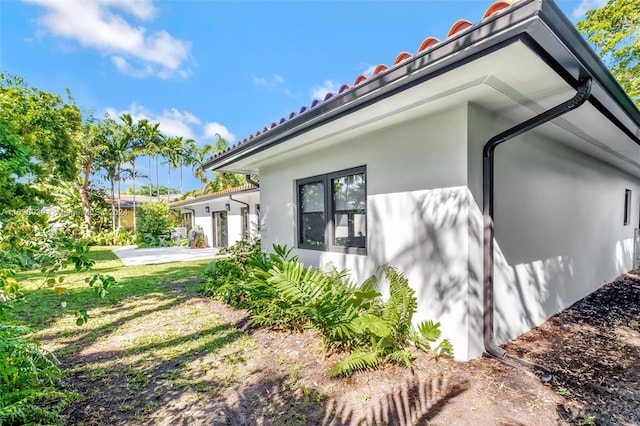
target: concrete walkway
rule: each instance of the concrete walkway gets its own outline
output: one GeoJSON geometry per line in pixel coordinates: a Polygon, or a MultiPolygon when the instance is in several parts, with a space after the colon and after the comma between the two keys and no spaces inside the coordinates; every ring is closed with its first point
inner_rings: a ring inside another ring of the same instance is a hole
{"type": "Polygon", "coordinates": [[[174,247],[142,248],[137,248],[137,246],[128,246],[117,249],[113,249],[113,253],[123,262],[125,266],[132,266],[150,264],[155,264],[187,261],[207,259],[214,259],[220,249],[215,248],[193,249],[186,247],[174,247]]]}

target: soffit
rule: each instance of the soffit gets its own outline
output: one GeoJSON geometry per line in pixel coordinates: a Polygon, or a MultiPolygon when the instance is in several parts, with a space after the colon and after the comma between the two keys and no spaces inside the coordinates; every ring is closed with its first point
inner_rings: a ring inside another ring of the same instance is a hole
{"type": "MultiPolygon", "coordinates": [[[[298,156],[313,153],[341,143],[347,143],[354,138],[417,119],[440,111],[469,103],[473,103],[514,123],[519,123],[574,96],[575,92],[549,65],[520,40],[452,70],[325,124],[317,127],[261,152],[235,162],[229,171],[257,174],[261,168],[276,163],[292,161],[298,156]]],[[[536,131],[617,166],[632,174],[640,174],[640,149],[634,142],[592,105],[587,103],[575,111],[540,127],[536,131]]],[[[401,80],[393,84],[403,85],[401,80]]],[[[367,96],[376,96],[373,91],[367,96]]]]}

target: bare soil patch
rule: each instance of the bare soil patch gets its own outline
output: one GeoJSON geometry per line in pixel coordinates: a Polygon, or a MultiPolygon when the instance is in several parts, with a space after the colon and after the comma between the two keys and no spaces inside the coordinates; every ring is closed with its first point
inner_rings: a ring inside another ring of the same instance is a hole
{"type": "Polygon", "coordinates": [[[376,371],[358,374],[349,379],[328,379],[327,372],[341,356],[324,354],[319,337],[312,331],[295,334],[249,328],[246,314],[199,295],[193,281],[162,283],[167,292],[155,310],[137,298],[122,300],[117,308],[103,314],[110,327],[103,327],[100,337],[54,338],[47,344],[62,350],[72,342],[75,349],[61,358],[69,376],[69,386],[86,395],[84,400],[74,403],[66,412],[68,424],[100,425],[107,424],[310,425],[409,424],[480,425],[639,424],[640,396],[638,363],[640,338],[638,334],[640,284],[634,278],[619,279],[508,345],[508,350],[551,368],[555,375],[551,385],[544,385],[531,376],[488,358],[462,363],[442,358],[436,361],[426,354],[419,353],[412,368],[389,367],[376,371]]]}

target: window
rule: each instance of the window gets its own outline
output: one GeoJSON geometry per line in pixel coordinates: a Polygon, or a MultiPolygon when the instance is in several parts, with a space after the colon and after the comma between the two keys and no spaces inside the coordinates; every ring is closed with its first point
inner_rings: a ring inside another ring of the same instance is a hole
{"type": "Polygon", "coordinates": [[[631,199],[632,191],[629,189],[625,189],[625,194],[624,215],[624,226],[626,226],[630,225],[631,209],[631,199]]]}
{"type": "Polygon", "coordinates": [[[187,229],[187,231],[191,230],[192,226],[192,213],[183,213],[181,219],[181,225],[187,229]]]}
{"type": "Polygon", "coordinates": [[[241,221],[242,239],[248,239],[249,237],[249,208],[247,207],[243,207],[240,209],[241,221]]]}
{"type": "Polygon", "coordinates": [[[303,248],[337,251],[362,254],[366,253],[366,167],[361,167],[299,180],[297,181],[298,211],[298,247],[303,248]]]}

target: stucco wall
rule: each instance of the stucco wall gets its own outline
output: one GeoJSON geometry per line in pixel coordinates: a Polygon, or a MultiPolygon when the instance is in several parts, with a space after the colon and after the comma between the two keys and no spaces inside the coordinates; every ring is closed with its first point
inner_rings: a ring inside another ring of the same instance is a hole
{"type": "MultiPolygon", "coordinates": [[[[489,138],[512,125],[474,105],[462,106],[358,137],[285,163],[273,163],[260,168],[264,247],[268,249],[274,243],[295,246],[296,224],[295,183],[298,179],[363,165],[367,167],[368,255],[354,255],[298,249],[296,253],[306,264],[322,266],[332,263],[339,268],[348,268],[356,281],[365,280],[379,264],[388,263],[399,268],[409,279],[417,293],[420,308],[415,320],[432,319],[442,322],[443,335],[452,339],[456,358],[465,359],[481,356],[482,350],[482,218],[480,207],[482,195],[482,148],[489,138]]],[[[631,267],[633,229],[640,219],[640,180],[600,161],[542,137],[534,131],[498,148],[496,167],[496,334],[499,341],[504,342],[535,326],[631,267]],[[631,226],[623,226],[624,190],[633,190],[631,226]]]]}
{"type": "MultiPolygon", "coordinates": [[[[498,147],[496,151],[495,176],[496,294],[496,320],[495,329],[497,341],[504,342],[537,325],[632,267],[632,247],[633,228],[638,227],[639,215],[640,180],[598,160],[533,132],[519,137],[498,147]],[[623,226],[623,218],[625,189],[632,189],[631,225],[623,226]]],[[[469,153],[470,187],[475,200],[481,200],[480,181],[472,179],[481,171],[481,152],[483,144],[491,137],[512,125],[472,105],[469,110],[469,153]]],[[[470,210],[477,227],[481,225],[479,203],[470,210]]]]}
{"type": "MultiPolygon", "coordinates": [[[[340,269],[348,268],[356,281],[361,282],[372,274],[379,265],[389,263],[402,271],[416,290],[420,307],[415,321],[430,319],[441,321],[443,334],[453,340],[457,358],[467,358],[469,353],[476,355],[480,349],[476,345],[469,348],[469,295],[467,267],[468,250],[467,209],[468,201],[466,157],[467,153],[466,106],[456,108],[359,137],[286,163],[275,163],[260,169],[262,210],[265,224],[262,232],[263,247],[268,248],[274,243],[295,246],[296,224],[295,183],[298,179],[363,165],[367,166],[367,202],[368,255],[346,255],[341,253],[301,250],[295,251],[306,264],[322,266],[331,263],[340,269]]],[[[472,306],[476,310],[479,303],[476,293],[472,306]]]]}
{"type": "MultiPolygon", "coordinates": [[[[228,230],[228,246],[232,245],[242,238],[240,209],[245,206],[235,201],[230,201],[228,196],[187,206],[195,211],[194,220],[195,226],[200,226],[204,233],[207,246],[211,247],[213,239],[213,222],[212,213],[218,211],[226,211],[225,203],[230,205],[230,211],[227,212],[228,230]],[[205,206],[209,206],[210,212],[205,211],[205,206]]],[[[233,198],[249,204],[249,231],[252,236],[256,236],[258,219],[256,212],[256,205],[260,203],[260,196],[258,192],[253,192],[246,194],[234,194],[233,198]]]]}

